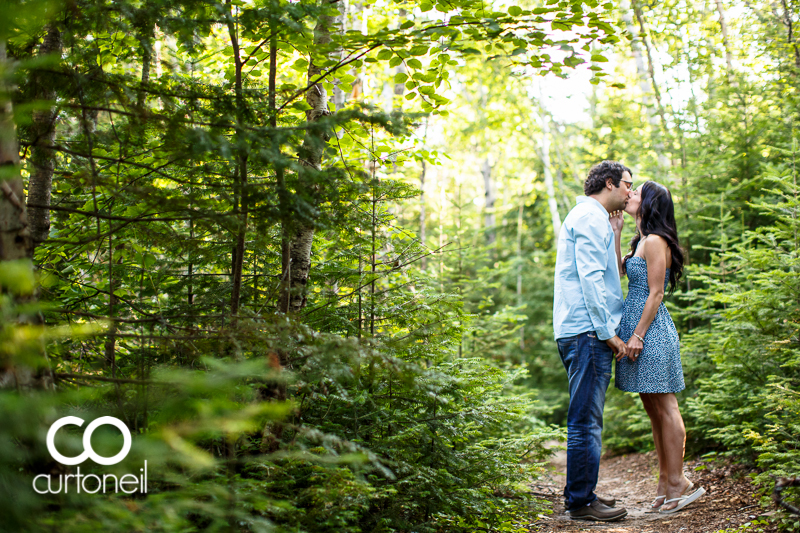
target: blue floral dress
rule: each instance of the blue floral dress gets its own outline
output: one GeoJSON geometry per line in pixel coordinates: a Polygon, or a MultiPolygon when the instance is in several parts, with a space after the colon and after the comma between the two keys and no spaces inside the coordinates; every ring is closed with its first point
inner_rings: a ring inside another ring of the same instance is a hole
{"type": "MultiPolygon", "coordinates": [[[[680,355],[680,346],[678,334],[667,308],[662,301],[656,315],[644,336],[644,347],[636,361],[632,362],[626,357],[616,363],[615,386],[622,391],[644,393],[677,393],[685,388],[680,355]]],[[[647,264],[644,258],[634,256],[627,260],[626,269],[629,280],[628,293],[624,302],[622,318],[617,333],[622,340],[626,342],[630,339],[642,315],[649,292],[647,281],[647,264]]],[[[669,269],[667,269],[664,283],[666,288],[669,277],[669,269]]]]}

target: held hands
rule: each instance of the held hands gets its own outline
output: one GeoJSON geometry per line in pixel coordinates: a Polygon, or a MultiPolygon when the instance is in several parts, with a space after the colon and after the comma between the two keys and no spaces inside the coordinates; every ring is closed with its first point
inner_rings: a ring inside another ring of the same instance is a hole
{"type": "Polygon", "coordinates": [[[609,217],[609,221],[615,234],[619,234],[622,230],[624,223],[624,211],[615,211],[610,213],[609,217]]]}
{"type": "Polygon", "coordinates": [[[643,349],[643,343],[636,335],[632,335],[626,345],[627,349],[627,355],[629,359],[634,363],[643,349]]]}
{"type": "Polygon", "coordinates": [[[605,341],[615,355],[616,359],[620,360],[628,354],[628,348],[625,344],[620,337],[615,335],[615,336],[605,341]]]}

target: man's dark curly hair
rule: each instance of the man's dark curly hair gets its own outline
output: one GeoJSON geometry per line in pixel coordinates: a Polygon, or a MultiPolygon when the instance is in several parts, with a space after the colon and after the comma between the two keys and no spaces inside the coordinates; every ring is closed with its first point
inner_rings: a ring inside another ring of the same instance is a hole
{"type": "Polygon", "coordinates": [[[619,187],[623,172],[627,171],[632,177],[633,173],[629,168],[616,161],[605,160],[592,167],[584,184],[584,192],[587,196],[598,193],[606,186],[606,179],[611,178],[614,186],[619,187]]]}

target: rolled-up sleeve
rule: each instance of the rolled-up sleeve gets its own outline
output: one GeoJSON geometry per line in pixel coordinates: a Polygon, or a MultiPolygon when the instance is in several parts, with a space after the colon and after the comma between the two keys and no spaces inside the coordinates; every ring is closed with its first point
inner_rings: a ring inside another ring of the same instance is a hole
{"type": "Polygon", "coordinates": [[[604,279],[604,273],[608,265],[608,249],[606,240],[607,234],[606,221],[594,216],[584,216],[574,228],[576,265],[585,304],[594,329],[600,340],[607,340],[615,336],[614,328],[609,327],[610,316],[604,279]]]}

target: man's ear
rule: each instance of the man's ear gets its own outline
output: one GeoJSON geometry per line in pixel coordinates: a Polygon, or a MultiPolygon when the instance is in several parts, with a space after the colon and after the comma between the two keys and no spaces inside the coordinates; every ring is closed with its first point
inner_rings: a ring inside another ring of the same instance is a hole
{"type": "Polygon", "coordinates": [[[606,186],[609,190],[613,190],[613,182],[612,178],[607,178],[606,181],[606,186]]]}

